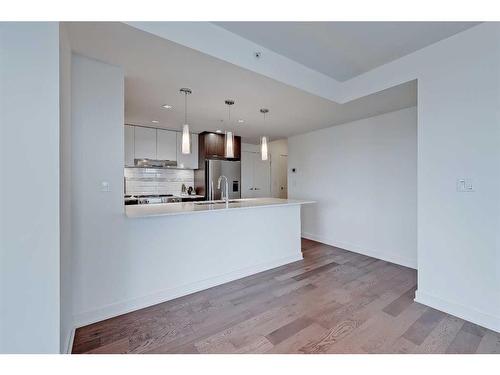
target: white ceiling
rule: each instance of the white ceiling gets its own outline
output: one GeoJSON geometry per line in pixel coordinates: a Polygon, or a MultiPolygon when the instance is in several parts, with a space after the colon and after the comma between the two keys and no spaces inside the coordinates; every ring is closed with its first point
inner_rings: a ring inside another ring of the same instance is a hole
{"type": "Polygon", "coordinates": [[[180,129],[184,115],[184,98],[179,92],[180,87],[190,87],[194,93],[188,97],[188,120],[194,132],[221,129],[231,129],[248,141],[254,141],[262,134],[277,139],[416,105],[416,82],[411,82],[395,87],[343,104],[338,104],[284,84],[250,71],[121,23],[66,23],[72,48],[75,52],[113,64],[123,66],[125,71],[125,119],[127,123],[173,129],[180,129]],[[232,123],[227,123],[227,109],[224,103],[225,98],[233,98],[236,103],[232,109],[232,123]],[[263,106],[270,109],[265,124],[259,110],[263,106]],[[174,105],[172,110],[161,109],[162,104],[174,105]],[[237,124],[236,119],[243,119],[245,124],[237,124]],[[152,124],[151,120],[158,120],[160,124],[152,124]]]}
{"type": "Polygon", "coordinates": [[[312,69],[325,74],[339,81],[344,81],[453,35],[478,24],[473,22],[215,22],[215,24],[242,37],[298,62],[312,69]]]}

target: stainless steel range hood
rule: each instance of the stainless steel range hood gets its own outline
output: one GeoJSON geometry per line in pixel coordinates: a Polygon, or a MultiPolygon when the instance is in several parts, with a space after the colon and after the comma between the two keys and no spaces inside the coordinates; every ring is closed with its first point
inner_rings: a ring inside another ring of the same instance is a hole
{"type": "Polygon", "coordinates": [[[142,168],[176,168],[177,166],[177,161],[167,160],[142,159],[134,159],[134,163],[135,167],[142,168]]]}

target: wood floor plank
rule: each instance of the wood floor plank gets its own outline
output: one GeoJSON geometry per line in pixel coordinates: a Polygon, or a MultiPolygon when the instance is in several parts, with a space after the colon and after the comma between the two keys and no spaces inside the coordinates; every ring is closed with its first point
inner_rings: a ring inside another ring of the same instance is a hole
{"type": "Polygon", "coordinates": [[[301,280],[325,271],[335,267],[339,266],[339,264],[333,261],[326,264],[303,273],[293,277],[294,280],[299,281],[301,280]]]}
{"type": "Polygon", "coordinates": [[[445,314],[435,309],[430,308],[424,312],[420,318],[413,324],[409,327],[407,331],[403,334],[403,337],[416,345],[420,345],[426,338],[434,329],[437,325],[445,316],[445,314]]]}
{"type": "Polygon", "coordinates": [[[317,323],[313,323],[300,331],[277,344],[276,344],[266,353],[283,354],[294,354],[303,353],[300,348],[306,347],[311,344],[313,340],[324,335],[326,329],[317,323]]]}
{"type": "Polygon", "coordinates": [[[303,329],[311,325],[314,321],[308,317],[302,316],[287,324],[281,327],[266,335],[266,338],[274,345],[278,344],[288,338],[294,335],[303,329]]]}
{"type": "Polygon", "coordinates": [[[394,341],[401,336],[410,325],[421,316],[425,309],[425,306],[417,304],[407,306],[407,308],[395,317],[385,313],[381,312],[373,316],[359,327],[351,332],[347,337],[339,341],[330,347],[327,353],[385,353],[384,344],[394,341]],[[364,338],[361,341],[359,335],[364,338]]]}
{"type": "Polygon", "coordinates": [[[446,350],[454,339],[464,323],[464,321],[454,316],[446,315],[437,325],[434,329],[420,345],[415,348],[415,353],[429,353],[442,354],[446,352],[446,350]]]}
{"type": "Polygon", "coordinates": [[[418,346],[414,343],[406,339],[405,337],[401,336],[395,340],[395,341],[388,345],[383,345],[380,351],[384,351],[384,354],[413,354],[418,346]]]}
{"type": "Polygon", "coordinates": [[[384,309],[383,311],[392,316],[395,317],[397,316],[403,311],[410,305],[414,302],[415,291],[411,289],[409,291],[404,294],[385,308],[384,309]]]}
{"type": "Polygon", "coordinates": [[[323,332],[323,334],[316,339],[309,340],[308,344],[300,348],[300,352],[307,353],[327,353],[330,347],[350,334],[391,302],[398,297],[399,293],[390,292],[386,292],[360,308],[349,309],[346,305],[334,311],[334,319],[329,319],[326,325],[333,327],[323,332]]]}
{"type": "Polygon", "coordinates": [[[470,354],[475,353],[484,335],[484,329],[473,324],[469,322],[465,322],[462,327],[448,347],[445,353],[458,354],[470,354]]]}
{"type": "Polygon", "coordinates": [[[129,340],[128,338],[124,338],[119,340],[118,340],[106,345],[101,346],[87,352],[85,353],[90,354],[125,354],[129,352],[129,340]]]}
{"type": "Polygon", "coordinates": [[[260,336],[248,344],[238,349],[237,349],[236,353],[239,354],[257,354],[264,353],[271,349],[273,345],[267,338],[263,336],[260,336]]]}
{"type": "Polygon", "coordinates": [[[492,331],[488,331],[483,337],[476,351],[477,353],[486,354],[500,354],[500,334],[492,331]]]}
{"type": "Polygon", "coordinates": [[[302,241],[304,259],[234,281],[76,329],[72,353],[338,353],[496,353],[500,351],[500,334],[413,302],[417,279],[415,270],[309,240],[302,241]]]}

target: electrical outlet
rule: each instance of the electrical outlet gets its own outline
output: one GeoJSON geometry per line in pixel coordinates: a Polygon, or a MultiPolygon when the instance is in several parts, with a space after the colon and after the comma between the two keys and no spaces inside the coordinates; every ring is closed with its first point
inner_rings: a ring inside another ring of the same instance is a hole
{"type": "Polygon", "coordinates": [[[110,192],[111,190],[110,191],[110,186],[109,182],[106,181],[102,181],[101,184],[101,192],[110,192]]]}
{"type": "Polygon", "coordinates": [[[474,192],[474,188],[473,181],[471,178],[459,178],[458,180],[457,178],[457,183],[456,188],[457,186],[457,192],[474,192]]]}

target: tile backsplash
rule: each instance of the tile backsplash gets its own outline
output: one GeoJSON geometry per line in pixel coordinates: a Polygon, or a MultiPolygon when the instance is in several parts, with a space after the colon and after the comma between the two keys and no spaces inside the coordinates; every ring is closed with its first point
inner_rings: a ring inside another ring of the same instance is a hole
{"type": "Polygon", "coordinates": [[[194,171],[185,169],[165,169],[143,168],[124,168],[125,186],[125,194],[130,195],[145,195],[168,194],[180,194],[182,185],[183,183],[187,189],[190,185],[194,187],[194,171]]]}

